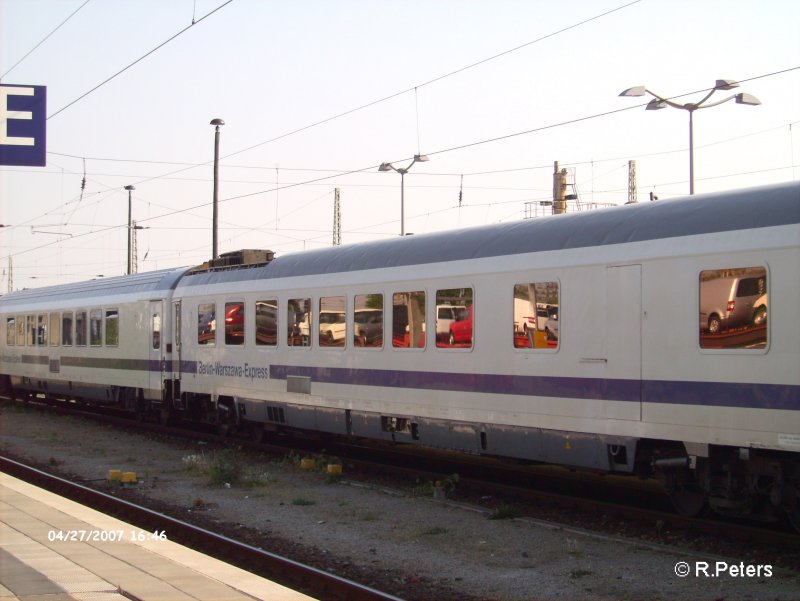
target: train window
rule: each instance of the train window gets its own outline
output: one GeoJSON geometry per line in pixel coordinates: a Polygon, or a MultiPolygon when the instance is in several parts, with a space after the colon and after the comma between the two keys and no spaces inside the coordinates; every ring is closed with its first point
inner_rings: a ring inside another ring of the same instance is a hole
{"type": "Polygon", "coordinates": [[[15,317],[8,317],[6,320],[6,344],[9,346],[15,346],[16,328],[16,324],[15,317]]]}
{"type": "Polygon", "coordinates": [[[211,346],[215,345],[216,322],[215,315],[215,303],[205,303],[198,306],[198,344],[211,346]]]}
{"type": "Polygon", "coordinates": [[[699,346],[704,349],[765,349],[768,341],[768,304],[767,273],[765,267],[752,267],[720,269],[701,271],[699,278],[699,346]]]}
{"type": "Polygon", "coordinates": [[[73,312],[64,312],[62,315],[62,346],[71,346],[73,343],[73,312]]]}
{"type": "Polygon", "coordinates": [[[61,324],[60,315],[59,313],[51,313],[49,316],[49,328],[50,346],[59,346],[61,337],[61,332],[60,328],[61,324]]]}
{"type": "Polygon", "coordinates": [[[319,335],[318,342],[321,347],[329,347],[344,348],[345,344],[346,323],[345,310],[345,296],[337,296],[335,297],[321,297],[319,300],[319,324],[318,331],[319,335]]]}
{"type": "Polygon", "coordinates": [[[300,299],[290,299],[288,303],[287,344],[290,346],[310,346],[310,333],[313,325],[311,298],[302,298],[300,299]]]}
{"type": "Polygon", "coordinates": [[[101,309],[92,309],[89,313],[89,341],[91,346],[102,346],[102,313],[101,309]]]}
{"type": "Polygon", "coordinates": [[[160,349],[161,337],[161,318],[160,313],[153,313],[152,316],[151,330],[152,348],[154,350],[160,349]]]}
{"type": "Polygon", "coordinates": [[[105,310],[105,346],[118,346],[119,342],[119,313],[117,309],[105,310]]]}
{"type": "Polygon", "coordinates": [[[354,344],[360,347],[383,348],[383,294],[372,294],[356,295],[354,301],[354,344]]]}
{"type": "Polygon", "coordinates": [[[36,337],[35,316],[30,315],[26,317],[26,346],[35,346],[36,342],[36,337]]]}
{"type": "Polygon", "coordinates": [[[436,346],[440,348],[472,348],[473,342],[473,290],[469,288],[450,289],[438,290],[436,294],[436,346]]]}
{"type": "Polygon", "coordinates": [[[514,286],[513,314],[513,343],[515,348],[542,349],[556,350],[559,346],[559,282],[534,282],[536,283],[518,284],[514,286]]]}
{"type": "Polygon", "coordinates": [[[243,302],[230,302],[225,304],[225,345],[231,345],[240,346],[244,344],[245,336],[245,308],[243,302]]]}
{"type": "Polygon", "coordinates": [[[425,320],[425,291],[411,291],[396,293],[393,296],[392,339],[393,348],[424,348],[426,327],[425,320]]]}
{"type": "Polygon", "coordinates": [[[18,346],[23,346],[25,343],[25,316],[17,316],[16,321],[17,334],[16,338],[16,342],[18,346]]]}
{"type": "Polygon", "coordinates": [[[77,311],[75,325],[76,323],[75,342],[76,346],[86,346],[87,342],[87,315],[86,311],[77,311]]]}
{"type": "Polygon", "coordinates": [[[47,346],[48,342],[48,315],[38,315],[37,320],[37,331],[36,335],[37,341],[37,345],[42,346],[47,346]]]}
{"type": "Polygon", "coordinates": [[[267,346],[276,346],[278,337],[278,323],[277,300],[262,300],[255,303],[256,343],[256,345],[267,346]]]}

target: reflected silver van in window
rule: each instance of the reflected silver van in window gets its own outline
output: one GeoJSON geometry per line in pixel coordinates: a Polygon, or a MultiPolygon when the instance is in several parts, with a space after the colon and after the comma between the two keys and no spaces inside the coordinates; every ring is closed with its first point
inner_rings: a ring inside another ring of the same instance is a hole
{"type": "Polygon", "coordinates": [[[700,331],[713,335],[736,328],[750,327],[756,325],[762,325],[766,322],[767,300],[767,280],[766,269],[762,267],[743,268],[703,271],[700,275],[700,331]]]}

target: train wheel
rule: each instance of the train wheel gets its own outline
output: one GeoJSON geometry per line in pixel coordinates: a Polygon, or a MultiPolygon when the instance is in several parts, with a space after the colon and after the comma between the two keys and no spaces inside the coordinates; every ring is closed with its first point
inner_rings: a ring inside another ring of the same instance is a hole
{"type": "Polygon", "coordinates": [[[706,491],[699,486],[690,472],[668,470],[662,474],[662,482],[665,489],[675,510],[679,515],[687,517],[696,517],[702,515],[708,508],[706,491]]]}
{"type": "Polygon", "coordinates": [[[707,507],[706,493],[698,485],[687,485],[678,490],[672,491],[669,495],[673,507],[678,514],[687,517],[696,517],[701,515],[706,511],[707,507]]]}

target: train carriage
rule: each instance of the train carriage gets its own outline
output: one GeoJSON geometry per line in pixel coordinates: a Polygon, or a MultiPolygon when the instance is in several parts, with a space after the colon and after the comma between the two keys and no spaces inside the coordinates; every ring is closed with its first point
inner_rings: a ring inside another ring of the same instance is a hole
{"type": "MultiPolygon", "coordinates": [[[[661,477],[678,510],[691,515],[708,503],[721,512],[772,516],[784,512],[800,525],[800,324],[800,184],[780,185],[311,251],[273,258],[270,253],[251,253],[253,261],[237,261],[233,253],[208,267],[175,272],[162,298],[165,367],[149,369],[161,383],[161,417],[175,413],[230,428],[249,429],[257,438],[265,431],[297,429],[392,440],[523,460],[661,477]],[[530,327],[519,327],[519,314],[536,316],[530,327]]],[[[35,371],[48,384],[40,363],[15,363],[19,345],[4,347],[2,372],[13,376],[14,387],[35,371]]],[[[38,312],[21,292],[0,300],[4,320],[38,312]]],[[[127,349],[130,359],[141,361],[152,352],[152,336],[127,349]]],[[[97,383],[104,387],[129,385],[99,377],[97,383]]],[[[54,349],[33,344],[41,358],[54,349]]]]}
{"type": "Polygon", "coordinates": [[[0,318],[4,325],[1,370],[8,386],[22,394],[46,394],[55,398],[116,405],[141,411],[150,403],[160,408],[164,381],[172,378],[164,374],[171,366],[165,361],[168,349],[161,341],[172,337],[170,318],[165,315],[174,287],[186,269],[171,269],[129,276],[98,279],[87,282],[25,290],[4,296],[0,301],[0,318]]]}

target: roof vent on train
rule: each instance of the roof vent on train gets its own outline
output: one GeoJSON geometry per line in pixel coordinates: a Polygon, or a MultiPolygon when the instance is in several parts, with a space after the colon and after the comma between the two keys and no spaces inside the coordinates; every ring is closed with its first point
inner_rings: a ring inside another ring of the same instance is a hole
{"type": "Polygon", "coordinates": [[[255,249],[244,249],[220,254],[218,258],[210,260],[192,269],[189,274],[201,273],[211,271],[228,270],[246,268],[251,268],[265,265],[269,263],[274,259],[275,253],[269,250],[255,249]]]}

